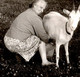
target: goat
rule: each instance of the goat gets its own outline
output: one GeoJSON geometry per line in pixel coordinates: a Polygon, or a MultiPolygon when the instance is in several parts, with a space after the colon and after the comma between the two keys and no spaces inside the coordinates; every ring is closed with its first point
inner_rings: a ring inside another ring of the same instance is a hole
{"type": "Polygon", "coordinates": [[[71,12],[65,9],[63,9],[63,12],[67,14],[69,16],[67,17],[66,17],[59,13],[54,11],[49,12],[48,14],[44,15],[43,20],[44,27],[46,31],[49,35],[49,36],[51,39],[55,39],[56,49],[56,66],[59,67],[59,49],[61,45],[64,45],[66,53],[66,57],[68,65],[70,63],[69,59],[69,55],[68,48],[69,42],[71,39],[75,30],[77,27],[79,21],[80,15],[80,5],[77,10],[78,11],[72,10],[71,12]]]}

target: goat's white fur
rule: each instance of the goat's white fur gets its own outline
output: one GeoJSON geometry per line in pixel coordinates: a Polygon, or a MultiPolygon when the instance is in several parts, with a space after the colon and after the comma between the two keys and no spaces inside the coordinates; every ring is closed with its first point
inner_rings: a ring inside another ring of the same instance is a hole
{"type": "Polygon", "coordinates": [[[66,54],[67,63],[70,63],[69,59],[68,46],[69,42],[71,39],[73,35],[74,31],[76,28],[78,24],[80,16],[80,10],[79,12],[80,6],[76,12],[73,10],[70,12],[67,10],[63,10],[66,14],[70,16],[69,20],[67,17],[66,17],[57,12],[53,11],[45,15],[43,18],[44,27],[47,33],[49,34],[50,38],[57,40],[56,41],[56,66],[59,67],[59,49],[62,44],[63,44],[65,48],[66,54]],[[69,35],[66,31],[66,27],[65,29],[66,26],[67,24],[67,30],[70,34],[69,35]]]}

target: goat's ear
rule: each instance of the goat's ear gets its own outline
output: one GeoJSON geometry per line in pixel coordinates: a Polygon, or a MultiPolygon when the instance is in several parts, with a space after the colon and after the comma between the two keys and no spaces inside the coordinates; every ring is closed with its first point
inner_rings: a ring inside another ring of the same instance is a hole
{"type": "Polygon", "coordinates": [[[65,9],[63,9],[63,12],[67,15],[71,14],[69,13],[71,12],[65,9]]]}

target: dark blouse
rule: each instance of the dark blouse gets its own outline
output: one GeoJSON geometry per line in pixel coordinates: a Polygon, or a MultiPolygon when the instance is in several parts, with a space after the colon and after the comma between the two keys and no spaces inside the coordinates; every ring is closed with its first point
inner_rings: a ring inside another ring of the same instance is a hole
{"type": "Polygon", "coordinates": [[[6,36],[12,37],[13,38],[18,39],[22,41],[28,38],[29,36],[34,35],[38,36],[42,41],[47,42],[48,42],[48,36],[44,29],[43,25],[42,20],[32,9],[28,9],[22,13],[17,17],[16,18],[11,25],[9,29],[6,34],[6,36]]]}

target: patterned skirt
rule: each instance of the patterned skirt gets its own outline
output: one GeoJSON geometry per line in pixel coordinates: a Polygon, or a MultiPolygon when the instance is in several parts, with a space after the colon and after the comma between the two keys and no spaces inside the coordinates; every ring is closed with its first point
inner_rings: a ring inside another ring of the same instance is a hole
{"type": "Polygon", "coordinates": [[[38,49],[40,43],[40,39],[37,37],[33,35],[34,36],[31,36],[25,40],[23,41],[19,41],[21,40],[11,38],[7,36],[4,37],[4,41],[5,45],[9,51],[10,50],[11,52],[15,52],[19,54],[27,61],[29,61],[34,55],[38,49]]]}

